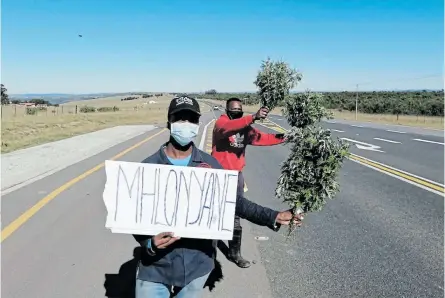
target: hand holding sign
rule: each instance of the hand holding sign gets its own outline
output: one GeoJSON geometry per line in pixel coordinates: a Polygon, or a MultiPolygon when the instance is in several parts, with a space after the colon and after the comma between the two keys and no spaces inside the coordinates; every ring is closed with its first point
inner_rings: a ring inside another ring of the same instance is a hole
{"type": "Polygon", "coordinates": [[[181,238],[179,237],[175,237],[173,233],[171,232],[162,232],[156,235],[152,238],[152,242],[153,248],[158,249],[164,249],[175,242],[181,238]]]}
{"type": "Polygon", "coordinates": [[[164,248],[178,240],[177,235],[185,238],[230,240],[233,236],[233,229],[236,200],[236,194],[238,178],[238,172],[219,169],[214,169],[128,162],[106,160],[105,167],[107,180],[104,189],[103,198],[108,213],[105,227],[112,229],[112,233],[120,233],[146,235],[155,235],[154,246],[164,248]]]}

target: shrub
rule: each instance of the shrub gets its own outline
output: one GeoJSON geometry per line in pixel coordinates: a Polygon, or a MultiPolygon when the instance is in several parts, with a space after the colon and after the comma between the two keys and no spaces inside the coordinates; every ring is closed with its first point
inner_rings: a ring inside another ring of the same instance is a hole
{"type": "Polygon", "coordinates": [[[89,113],[96,112],[96,108],[95,107],[87,106],[82,106],[79,111],[82,113],[89,113]]]}
{"type": "Polygon", "coordinates": [[[116,106],[112,106],[114,107],[101,107],[96,110],[99,112],[112,112],[119,111],[119,108],[116,106]]]}
{"type": "Polygon", "coordinates": [[[29,115],[35,115],[37,114],[37,110],[38,109],[34,108],[27,107],[26,110],[26,114],[29,115]]]}

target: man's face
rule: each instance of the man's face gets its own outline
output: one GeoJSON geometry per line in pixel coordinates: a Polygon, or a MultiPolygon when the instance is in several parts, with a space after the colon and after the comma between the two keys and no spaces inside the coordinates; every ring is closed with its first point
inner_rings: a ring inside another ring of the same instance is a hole
{"type": "Polygon", "coordinates": [[[189,146],[195,139],[198,133],[199,127],[199,121],[200,115],[192,111],[184,110],[170,115],[169,120],[168,127],[170,131],[171,138],[178,144],[183,147],[189,146]]]}
{"type": "Polygon", "coordinates": [[[232,119],[237,119],[242,117],[243,115],[242,105],[241,102],[237,101],[230,101],[227,108],[227,115],[232,119]]]}
{"type": "Polygon", "coordinates": [[[170,116],[169,122],[171,123],[180,122],[189,122],[195,124],[199,124],[199,122],[200,116],[197,114],[193,112],[188,110],[184,110],[171,115],[170,116]]]}
{"type": "Polygon", "coordinates": [[[233,111],[237,112],[241,111],[242,113],[242,106],[241,102],[237,101],[233,101],[229,103],[228,107],[228,111],[233,111]]]}

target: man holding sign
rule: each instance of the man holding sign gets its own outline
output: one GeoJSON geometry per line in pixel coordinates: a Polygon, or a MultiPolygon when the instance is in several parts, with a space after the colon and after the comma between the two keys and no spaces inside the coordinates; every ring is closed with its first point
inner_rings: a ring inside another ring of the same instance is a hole
{"type": "MultiPolygon", "coordinates": [[[[138,269],[136,285],[136,298],[169,298],[173,292],[179,298],[197,298],[201,296],[206,281],[214,267],[216,241],[211,239],[202,239],[180,238],[169,232],[162,232],[153,236],[133,235],[144,249],[138,269]]],[[[216,159],[195,147],[194,141],[198,133],[200,113],[199,103],[194,99],[184,96],[173,99],[169,107],[167,125],[170,131],[170,139],[154,154],[146,159],[145,163],[195,168],[200,167],[216,169],[223,169],[216,159]]],[[[266,226],[277,231],[281,225],[288,225],[292,219],[299,226],[303,217],[301,215],[293,216],[290,211],[279,212],[256,204],[244,198],[242,193],[238,192],[236,197],[235,214],[258,225],[266,226]]]]}
{"type": "MultiPolygon", "coordinates": [[[[226,105],[226,114],[224,114],[216,121],[213,132],[212,149],[211,155],[217,159],[224,169],[231,170],[235,170],[239,172],[239,182],[238,187],[243,191],[244,179],[242,172],[245,165],[245,154],[247,145],[260,146],[270,146],[280,144],[284,142],[284,134],[269,134],[260,131],[251,126],[255,121],[265,119],[269,111],[265,108],[260,108],[255,114],[251,115],[243,116],[242,104],[240,99],[235,97],[227,100],[226,105]]],[[[229,259],[243,269],[250,267],[250,262],[244,259],[241,255],[241,250],[242,228],[239,217],[235,215],[235,227],[233,240],[229,241],[229,259]]]]}

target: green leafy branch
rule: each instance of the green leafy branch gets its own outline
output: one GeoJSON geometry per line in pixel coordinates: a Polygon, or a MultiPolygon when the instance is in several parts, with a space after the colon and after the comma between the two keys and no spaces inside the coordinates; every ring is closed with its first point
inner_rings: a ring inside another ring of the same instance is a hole
{"type": "MultiPolygon", "coordinates": [[[[284,107],[282,112],[291,128],[286,134],[286,143],[291,145],[290,154],[281,166],[281,173],[278,179],[275,193],[277,198],[288,204],[294,214],[301,212],[307,213],[320,211],[328,200],[332,199],[340,189],[337,181],[337,177],[343,161],[348,154],[349,144],[339,139],[333,140],[330,130],[320,127],[320,121],[332,118],[332,114],[323,107],[323,99],[322,94],[307,91],[302,93],[290,94],[290,89],[296,86],[303,76],[283,62],[273,62],[269,59],[263,62],[255,83],[259,89],[258,93],[262,105],[272,109],[281,103],[284,107]]],[[[292,224],[289,226],[288,237],[295,228],[292,224]]]]}
{"type": "Polygon", "coordinates": [[[261,68],[254,83],[259,88],[258,93],[260,104],[270,110],[272,110],[278,105],[283,102],[288,95],[291,89],[295,87],[302,78],[302,74],[295,69],[290,68],[288,64],[282,61],[275,62],[268,58],[262,62],[261,68]]]}

